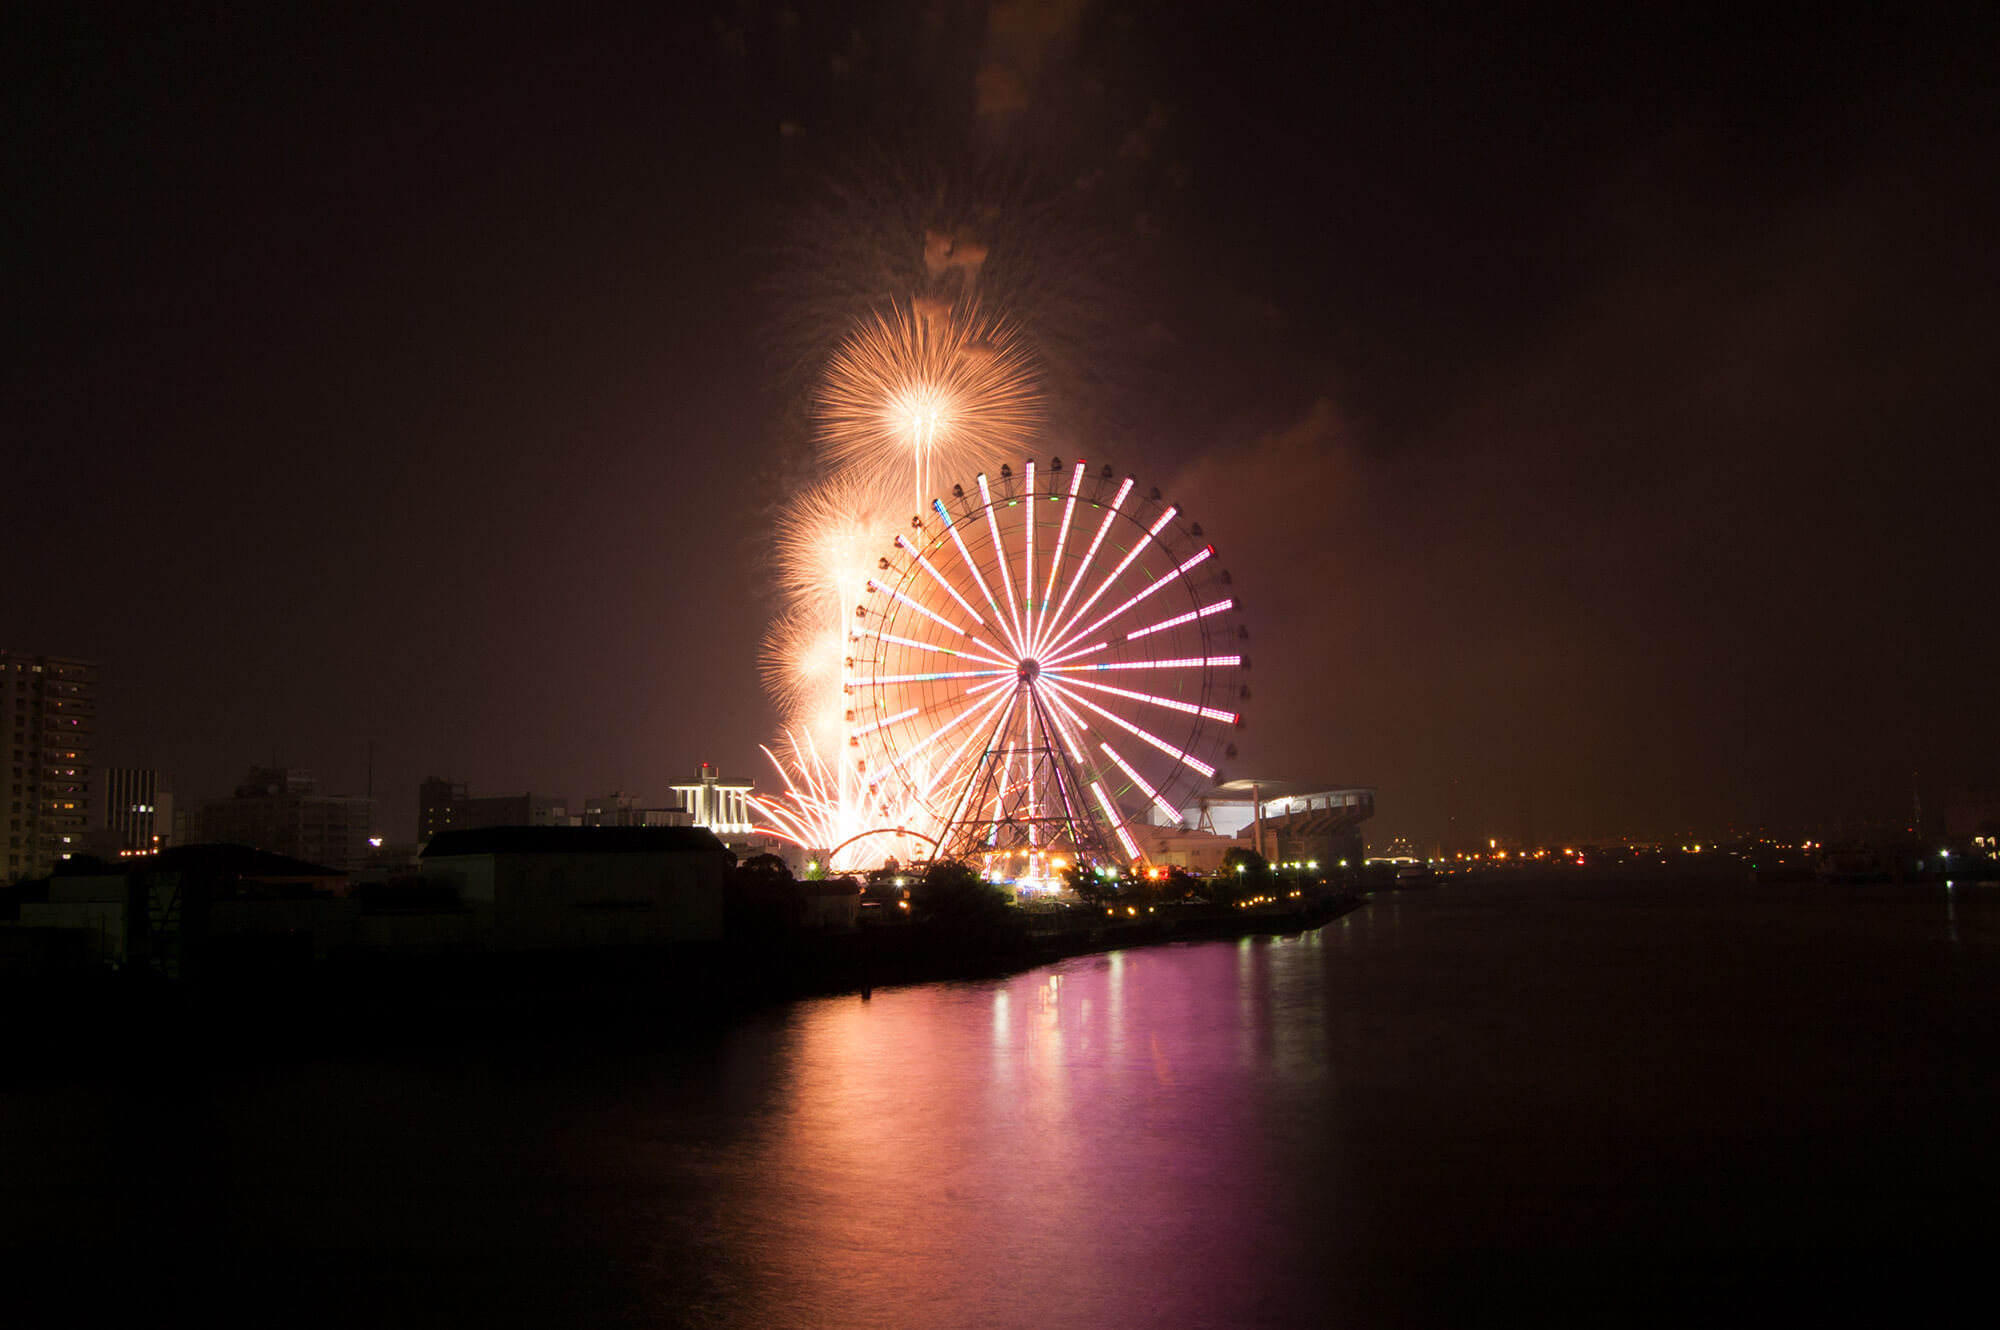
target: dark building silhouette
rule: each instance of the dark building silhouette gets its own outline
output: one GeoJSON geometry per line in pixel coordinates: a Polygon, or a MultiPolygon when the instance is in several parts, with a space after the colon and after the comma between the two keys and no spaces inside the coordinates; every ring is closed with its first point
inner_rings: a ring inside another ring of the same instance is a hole
{"type": "Polygon", "coordinates": [[[468,785],[430,776],[419,787],[418,839],[424,842],[446,831],[512,826],[564,826],[570,823],[566,799],[524,792],[518,795],[470,798],[468,785]]]}
{"type": "Polygon", "coordinates": [[[171,841],[174,822],[174,800],[172,780],[166,773],[144,768],[96,768],[91,780],[96,825],[108,833],[103,851],[110,854],[143,854],[161,850],[171,841]]]}
{"type": "Polygon", "coordinates": [[[315,773],[302,768],[252,767],[231,798],[204,801],[191,820],[190,842],[241,845],[327,866],[343,873],[363,863],[368,855],[374,802],[371,798],[322,794],[315,773]]]}
{"type": "Polygon", "coordinates": [[[730,854],[711,830],[691,827],[501,827],[442,832],[431,840],[421,856],[424,880],[456,888],[461,900],[478,915],[480,942],[499,950],[720,940],[724,930],[724,876],[730,854]]]}

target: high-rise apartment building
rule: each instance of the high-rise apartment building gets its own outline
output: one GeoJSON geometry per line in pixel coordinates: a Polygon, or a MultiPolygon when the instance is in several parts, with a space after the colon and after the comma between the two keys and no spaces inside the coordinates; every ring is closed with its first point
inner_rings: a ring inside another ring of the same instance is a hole
{"type": "Polygon", "coordinates": [[[47,874],[56,862],[81,849],[91,820],[89,759],[94,731],[95,666],[72,659],[25,655],[0,648],[0,771],[4,827],[0,827],[0,881],[47,874]]]}

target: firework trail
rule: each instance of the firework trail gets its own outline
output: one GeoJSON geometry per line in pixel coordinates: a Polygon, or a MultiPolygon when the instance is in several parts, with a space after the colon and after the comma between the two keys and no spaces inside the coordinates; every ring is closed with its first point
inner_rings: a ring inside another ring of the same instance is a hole
{"type": "Polygon", "coordinates": [[[753,804],[770,825],[759,829],[811,850],[829,851],[856,833],[845,818],[838,773],[809,734],[787,728],[784,733],[782,757],[768,745],[761,747],[787,787],[782,795],[752,797],[753,804]]]}
{"type": "Polygon", "coordinates": [[[880,860],[886,846],[923,849],[915,837],[906,837],[902,828],[923,828],[926,817],[918,806],[878,802],[874,797],[858,795],[829,753],[839,754],[844,736],[831,749],[816,741],[810,732],[786,727],[779,752],[766,745],[762,749],[786,786],[782,794],[752,797],[751,802],[767,823],[758,829],[825,856],[828,869],[844,872],[880,860]],[[865,840],[842,851],[842,847],[859,836],[865,840]],[[882,839],[867,835],[880,832],[882,839]]]}

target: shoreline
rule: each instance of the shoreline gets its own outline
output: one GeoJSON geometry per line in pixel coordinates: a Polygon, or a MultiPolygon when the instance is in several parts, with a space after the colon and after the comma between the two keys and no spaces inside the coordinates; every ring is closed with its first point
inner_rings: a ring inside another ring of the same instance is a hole
{"type": "Polygon", "coordinates": [[[200,1066],[243,1067],[375,1050],[422,1053],[472,1045],[548,1040],[643,1040],[699,1037],[748,1012],[817,997],[872,996],[873,989],[994,979],[1078,956],[1177,942],[1213,941],[1311,931],[1366,904],[1363,895],[1340,893],[1276,908],[1164,907],[1130,920],[1070,917],[1061,928],[1014,927],[984,933],[917,924],[672,946],[502,953],[442,952],[414,955],[350,951],[284,967],[212,967],[197,979],[173,980],[128,972],[88,972],[8,982],[0,991],[14,999],[16,1046],[0,1082],[14,1084],[67,1076],[176,1074],[200,1066]]]}

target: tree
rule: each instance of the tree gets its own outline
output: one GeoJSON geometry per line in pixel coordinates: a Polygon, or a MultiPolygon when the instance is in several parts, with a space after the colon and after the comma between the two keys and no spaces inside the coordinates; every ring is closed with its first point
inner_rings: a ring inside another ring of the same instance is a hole
{"type": "Polygon", "coordinates": [[[1241,898],[1259,893],[1269,886],[1272,880],[1272,874],[1268,862],[1259,853],[1241,848],[1233,848],[1225,854],[1222,865],[1212,881],[1213,898],[1219,903],[1231,903],[1241,898]]]}
{"type": "Polygon", "coordinates": [[[1200,893],[1202,884],[1183,868],[1173,865],[1158,865],[1147,870],[1132,880],[1131,889],[1139,898],[1156,903],[1178,902],[1200,893]]]}
{"type": "Polygon", "coordinates": [[[1081,900],[1089,904],[1101,904],[1117,890],[1114,884],[1099,876],[1093,868],[1083,864],[1073,864],[1059,871],[1067,888],[1081,900]]]}
{"type": "Polygon", "coordinates": [[[1268,861],[1257,852],[1239,847],[1230,849],[1224,857],[1221,871],[1234,877],[1240,874],[1245,880],[1268,880],[1271,872],[1268,861]]]}
{"type": "Polygon", "coordinates": [[[910,903],[916,920],[950,928],[976,929],[1005,926],[1012,918],[1011,902],[1006,892],[981,878],[973,868],[963,862],[946,860],[932,863],[912,885],[910,903]]]}
{"type": "Polygon", "coordinates": [[[729,868],[725,884],[725,916],[727,930],[736,935],[762,935],[780,933],[797,925],[803,912],[803,898],[788,866],[780,857],[767,853],[754,856],[729,868]]]}
{"type": "Polygon", "coordinates": [[[733,869],[735,880],[741,883],[767,884],[793,881],[793,875],[787,863],[779,856],[769,853],[763,853],[751,857],[733,869]]]}

